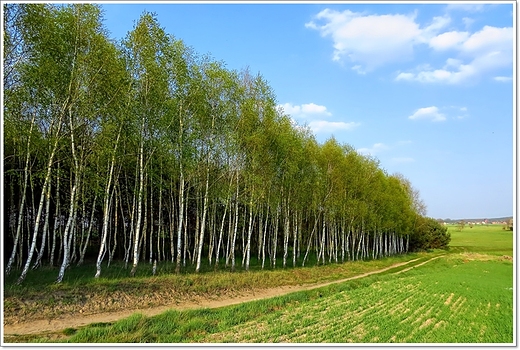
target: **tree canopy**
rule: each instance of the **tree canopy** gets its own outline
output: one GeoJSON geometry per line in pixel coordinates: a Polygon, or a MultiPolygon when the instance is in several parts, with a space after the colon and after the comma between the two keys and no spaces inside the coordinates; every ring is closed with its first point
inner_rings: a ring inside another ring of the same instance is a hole
{"type": "Polygon", "coordinates": [[[425,217],[425,207],[415,189],[402,174],[388,175],[375,159],[360,154],[351,147],[332,138],[320,145],[308,127],[296,125],[277,104],[275,94],[265,79],[246,70],[234,71],[207,55],[200,55],[161,27],[154,14],[144,13],[121,43],[110,39],[103,24],[102,10],[95,4],[4,4],[4,252],[7,274],[15,267],[22,269],[20,283],[30,267],[59,264],[58,283],[71,265],[96,260],[96,277],[100,277],[102,263],[117,260],[130,264],[134,275],[140,261],[172,261],[176,272],[193,264],[198,272],[203,263],[235,270],[239,263],[246,271],[252,263],[262,267],[297,266],[312,260],[319,264],[380,257],[405,253],[413,249],[446,248],[450,238],[429,237],[439,229],[425,217]]]}

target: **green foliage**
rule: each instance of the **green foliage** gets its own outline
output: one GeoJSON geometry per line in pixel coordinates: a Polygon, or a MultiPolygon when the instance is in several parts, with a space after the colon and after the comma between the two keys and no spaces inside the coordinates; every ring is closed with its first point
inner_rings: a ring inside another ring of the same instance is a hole
{"type": "Polygon", "coordinates": [[[410,238],[410,250],[448,249],[451,237],[447,227],[432,218],[422,217],[418,217],[413,233],[410,238]]]}
{"type": "Polygon", "coordinates": [[[94,4],[10,4],[5,7],[6,88],[5,93],[5,177],[4,190],[8,203],[3,214],[10,222],[6,226],[4,251],[16,258],[13,264],[19,266],[29,259],[27,242],[49,242],[34,249],[54,264],[62,249],[71,252],[70,261],[65,261],[58,280],[85,260],[133,261],[134,265],[146,258],[182,262],[184,271],[189,271],[196,262],[198,272],[205,269],[198,262],[205,259],[211,266],[216,259],[243,258],[243,270],[254,269],[253,256],[264,266],[276,266],[276,259],[282,257],[284,267],[292,257],[293,264],[324,263],[383,257],[406,253],[407,247],[404,243],[414,227],[414,218],[423,211],[417,192],[402,175],[387,175],[376,159],[364,156],[333,138],[320,145],[307,126],[297,126],[277,104],[274,91],[260,74],[252,75],[248,69],[233,71],[208,55],[199,55],[180,40],[165,32],[155,14],[144,12],[121,43],[111,40],[103,24],[101,7],[94,4]],[[28,216],[30,207],[43,209],[37,232],[33,214],[28,216]],[[49,210],[43,208],[44,182],[50,186],[49,210]],[[43,222],[48,225],[43,239],[43,222]]]}

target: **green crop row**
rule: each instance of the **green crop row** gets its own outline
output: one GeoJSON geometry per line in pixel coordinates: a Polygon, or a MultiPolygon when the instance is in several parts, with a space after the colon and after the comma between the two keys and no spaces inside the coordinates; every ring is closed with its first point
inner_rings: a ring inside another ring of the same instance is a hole
{"type": "Polygon", "coordinates": [[[283,312],[271,314],[219,333],[212,334],[200,341],[206,342],[231,342],[276,343],[280,342],[331,343],[511,343],[513,339],[513,318],[512,263],[506,260],[474,261],[465,262],[451,257],[437,260],[419,268],[395,276],[389,275],[365,287],[344,291],[286,308],[283,312]]]}
{"type": "MultiPolygon", "coordinates": [[[[138,314],[113,323],[94,324],[78,329],[68,329],[63,332],[63,341],[74,343],[332,343],[513,343],[513,245],[512,232],[484,226],[452,233],[451,250],[439,258],[439,252],[418,254],[414,262],[385,272],[316,289],[297,292],[269,299],[259,300],[222,308],[179,311],[171,310],[158,316],[148,317],[138,314]]],[[[364,272],[361,266],[368,268],[374,261],[343,265],[352,275],[364,272]]],[[[26,342],[56,342],[56,338],[27,337],[26,342]]],[[[323,280],[330,278],[332,267],[313,267],[323,272],[323,280]]],[[[346,277],[344,271],[335,278],[346,277]]],[[[316,278],[307,275],[308,282],[316,278]]]]}

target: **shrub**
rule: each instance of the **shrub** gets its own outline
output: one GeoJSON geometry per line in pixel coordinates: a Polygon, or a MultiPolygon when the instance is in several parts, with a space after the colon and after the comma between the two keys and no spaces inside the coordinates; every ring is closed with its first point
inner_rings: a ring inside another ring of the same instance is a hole
{"type": "Polygon", "coordinates": [[[414,230],[410,238],[410,250],[415,251],[433,249],[448,249],[451,236],[447,228],[432,218],[424,217],[418,217],[414,230]]]}

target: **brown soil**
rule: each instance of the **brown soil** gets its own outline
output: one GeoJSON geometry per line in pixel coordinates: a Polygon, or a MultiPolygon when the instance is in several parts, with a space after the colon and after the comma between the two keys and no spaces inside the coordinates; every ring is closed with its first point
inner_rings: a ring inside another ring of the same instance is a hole
{"type": "MultiPolygon", "coordinates": [[[[56,332],[70,328],[76,328],[95,323],[104,323],[113,322],[130,316],[135,313],[140,313],[146,316],[153,316],[164,312],[170,309],[181,310],[200,308],[215,308],[232,305],[255,300],[273,297],[299,291],[313,289],[381,273],[390,269],[411,263],[419,259],[415,259],[407,262],[398,263],[386,268],[343,279],[325,283],[301,285],[297,286],[285,286],[267,289],[256,289],[239,292],[224,292],[219,296],[200,296],[194,295],[178,296],[166,298],[161,292],[157,294],[162,305],[147,306],[146,300],[136,300],[124,295],[123,300],[116,304],[108,305],[106,298],[99,296],[97,302],[88,302],[92,307],[72,308],[68,313],[56,312],[56,316],[45,319],[27,319],[21,314],[17,315],[13,314],[4,315],[4,341],[9,342],[9,338],[18,335],[39,334],[56,332]],[[104,306],[112,311],[100,312],[104,306]]],[[[95,300],[96,296],[91,296],[90,300],[95,300]]],[[[49,311],[43,313],[49,316],[49,311]]]]}

